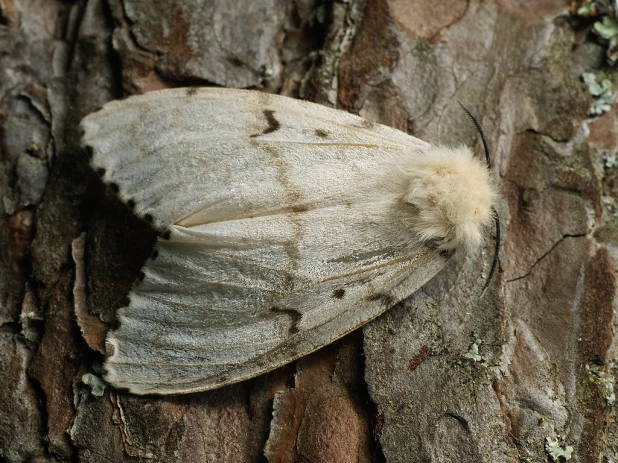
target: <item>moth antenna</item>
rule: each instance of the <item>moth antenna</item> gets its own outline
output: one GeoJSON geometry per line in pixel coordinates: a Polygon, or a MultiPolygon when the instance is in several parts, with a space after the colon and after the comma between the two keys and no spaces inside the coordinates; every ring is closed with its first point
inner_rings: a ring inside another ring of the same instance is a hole
{"type": "Polygon", "coordinates": [[[486,159],[487,168],[491,170],[490,154],[487,141],[484,133],[482,128],[480,124],[477,120],[465,106],[459,101],[458,102],[459,104],[469,117],[475,126],[481,138],[484,148],[486,159]]]}
{"type": "MultiPolygon", "coordinates": [[[[487,289],[494,275],[497,268],[499,256],[500,238],[501,238],[499,217],[496,210],[492,207],[495,222],[496,234],[494,253],[489,274],[482,289],[481,294],[487,289]]],[[[486,164],[488,169],[491,169],[490,153],[487,141],[484,133],[480,124],[477,120],[463,104],[458,100],[459,104],[473,122],[481,138],[486,156],[486,164]]]]}
{"type": "Polygon", "coordinates": [[[496,233],[496,237],[495,244],[494,253],[490,270],[489,274],[482,289],[481,295],[487,289],[494,275],[497,268],[499,255],[499,251],[501,236],[500,224],[499,217],[494,207],[492,207],[494,217],[496,233]]]}

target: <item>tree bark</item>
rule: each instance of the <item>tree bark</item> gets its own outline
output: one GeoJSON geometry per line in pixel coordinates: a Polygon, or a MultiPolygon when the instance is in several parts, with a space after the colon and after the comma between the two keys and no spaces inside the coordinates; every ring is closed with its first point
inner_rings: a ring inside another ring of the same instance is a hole
{"type": "Polygon", "coordinates": [[[585,71],[616,82],[616,71],[605,63],[606,48],[587,34],[593,20],[574,22],[566,0],[338,0],[194,0],[141,2],[136,0],[0,0],[0,216],[0,461],[323,462],[535,462],[539,461],[610,462],[618,458],[613,399],[617,347],[615,329],[618,220],[615,152],[618,144],[616,107],[596,117],[589,116],[593,98],[580,77],[585,71]],[[363,328],[305,358],[257,378],[217,390],[182,396],[138,397],[107,387],[100,397],[92,386],[104,357],[104,338],[157,238],[155,232],[139,220],[100,183],[79,146],[79,119],[111,100],[155,89],[191,85],[215,85],[275,92],[350,111],[436,144],[468,144],[483,151],[475,129],[456,102],[460,101],[480,120],[492,149],[493,174],[502,182],[499,214],[503,231],[499,271],[488,290],[480,294],[492,258],[492,236],[479,254],[454,256],[444,271],[408,299],[363,328]]]}

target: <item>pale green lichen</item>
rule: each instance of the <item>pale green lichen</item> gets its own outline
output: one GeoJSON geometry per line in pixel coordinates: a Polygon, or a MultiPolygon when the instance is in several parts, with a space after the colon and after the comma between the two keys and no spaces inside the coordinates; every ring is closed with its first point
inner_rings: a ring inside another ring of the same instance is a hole
{"type": "Polygon", "coordinates": [[[618,165],[618,161],[615,155],[607,156],[604,160],[604,165],[606,169],[610,170],[616,168],[618,165]]]}
{"type": "Polygon", "coordinates": [[[600,21],[596,22],[593,27],[594,31],[600,36],[608,40],[610,40],[618,34],[618,21],[610,16],[603,16],[600,21]]]}
{"type": "Polygon", "coordinates": [[[95,396],[99,397],[103,395],[106,387],[107,387],[107,383],[102,379],[97,376],[90,373],[82,375],[82,382],[87,385],[91,387],[91,393],[95,396]]]}
{"type": "Polygon", "coordinates": [[[573,452],[573,447],[568,445],[560,445],[558,440],[554,440],[546,436],[545,449],[546,451],[553,461],[559,461],[560,457],[566,460],[570,460],[573,452]]]}
{"type": "Polygon", "coordinates": [[[482,343],[482,339],[478,338],[469,346],[469,350],[468,351],[464,356],[473,360],[476,362],[479,362],[485,359],[479,354],[479,347],[482,343]]]}
{"type": "Polygon", "coordinates": [[[582,16],[594,16],[598,14],[598,11],[596,5],[595,0],[587,0],[583,5],[579,7],[577,11],[577,15],[582,16]]]}
{"type": "Polygon", "coordinates": [[[607,404],[611,406],[615,401],[616,397],[614,393],[612,392],[610,395],[605,397],[607,404]]]}
{"type": "Polygon", "coordinates": [[[590,93],[595,99],[589,111],[589,115],[597,116],[603,114],[611,109],[611,105],[614,101],[614,91],[612,82],[607,79],[602,79],[600,83],[597,80],[597,76],[592,73],[583,73],[582,76],[583,80],[586,84],[590,93]]]}
{"type": "Polygon", "coordinates": [[[609,6],[607,2],[601,2],[598,0],[588,0],[576,10],[576,15],[586,18],[597,18],[596,22],[593,24],[592,31],[599,37],[601,41],[607,44],[607,58],[613,65],[618,59],[618,21],[614,8],[609,6]]]}

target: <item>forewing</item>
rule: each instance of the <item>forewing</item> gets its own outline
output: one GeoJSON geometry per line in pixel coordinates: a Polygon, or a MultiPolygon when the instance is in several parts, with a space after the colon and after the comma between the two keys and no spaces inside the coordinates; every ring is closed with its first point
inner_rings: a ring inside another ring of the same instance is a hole
{"type": "Polygon", "coordinates": [[[104,181],[117,185],[121,199],[133,205],[136,215],[153,219],[159,229],[172,224],[186,226],[358,201],[367,191],[374,191],[385,173],[392,176],[402,157],[426,148],[426,143],[396,130],[366,121],[353,115],[314,104],[268,94],[238,90],[205,88],[160,91],[109,103],[101,110],[86,117],[82,122],[84,133],[83,144],[92,148],[92,164],[103,176],[104,181]]]}

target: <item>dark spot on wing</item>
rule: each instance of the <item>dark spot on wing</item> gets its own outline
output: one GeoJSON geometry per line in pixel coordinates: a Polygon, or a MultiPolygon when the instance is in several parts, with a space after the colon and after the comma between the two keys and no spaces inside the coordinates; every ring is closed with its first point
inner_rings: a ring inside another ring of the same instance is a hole
{"type": "Polygon", "coordinates": [[[290,335],[294,334],[299,332],[298,324],[299,324],[302,318],[302,314],[295,309],[287,308],[272,307],[270,312],[276,313],[283,314],[289,317],[291,322],[290,326],[288,330],[290,335]]]}
{"type": "Polygon", "coordinates": [[[379,301],[385,306],[389,307],[395,304],[396,301],[394,299],[390,294],[384,293],[379,293],[372,295],[367,298],[368,301],[379,301]]]}
{"type": "Polygon", "coordinates": [[[133,199],[129,199],[126,204],[129,208],[129,209],[133,210],[135,207],[135,201],[133,199]]]}
{"type": "Polygon", "coordinates": [[[315,135],[321,138],[328,138],[329,134],[328,132],[322,129],[316,129],[315,131],[315,135]]]}
{"type": "Polygon", "coordinates": [[[118,184],[114,183],[110,183],[109,186],[111,190],[115,193],[118,193],[119,189],[119,188],[118,184]]]}
{"type": "Polygon", "coordinates": [[[147,223],[152,223],[154,219],[153,220],[153,216],[149,213],[146,213],[143,218],[147,223]]]}
{"type": "Polygon", "coordinates": [[[159,252],[156,248],[152,253],[150,258],[152,259],[150,260],[156,260],[159,254],[159,252]]]}
{"type": "Polygon", "coordinates": [[[169,230],[165,230],[159,234],[160,238],[165,240],[169,240],[171,236],[171,231],[169,230]]]}
{"type": "Polygon", "coordinates": [[[332,297],[338,299],[342,299],[345,295],[345,289],[341,288],[334,290],[332,294],[332,297]]]}
{"type": "Polygon", "coordinates": [[[196,87],[187,87],[185,91],[185,93],[187,96],[191,96],[196,94],[198,92],[198,88],[196,87]]]}
{"type": "Polygon", "coordinates": [[[145,277],[145,273],[141,271],[140,271],[136,280],[137,283],[141,283],[143,281],[145,277]]]}
{"type": "Polygon", "coordinates": [[[263,113],[264,114],[266,118],[268,123],[268,127],[263,131],[263,134],[266,134],[271,133],[279,129],[280,125],[279,121],[275,118],[275,114],[274,110],[264,110],[263,113]]]}
{"type": "Polygon", "coordinates": [[[97,168],[96,171],[97,175],[100,175],[98,176],[103,177],[105,175],[106,171],[104,168],[97,168]]]}
{"type": "Polygon", "coordinates": [[[268,125],[266,129],[264,129],[261,133],[255,134],[250,135],[251,139],[259,136],[264,135],[277,131],[281,126],[278,120],[276,119],[274,110],[266,109],[262,111],[266,119],[268,125]]]}

